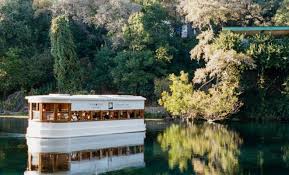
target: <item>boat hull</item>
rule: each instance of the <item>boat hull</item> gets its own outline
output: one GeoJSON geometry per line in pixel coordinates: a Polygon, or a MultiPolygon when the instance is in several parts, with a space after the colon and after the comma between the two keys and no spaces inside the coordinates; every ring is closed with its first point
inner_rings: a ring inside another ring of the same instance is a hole
{"type": "Polygon", "coordinates": [[[77,137],[88,136],[103,135],[112,134],[125,133],[138,132],[142,132],[146,130],[144,119],[129,119],[127,120],[121,120],[99,121],[89,121],[77,122],[63,123],[41,122],[37,121],[29,120],[26,137],[37,138],[58,138],[77,137]]]}

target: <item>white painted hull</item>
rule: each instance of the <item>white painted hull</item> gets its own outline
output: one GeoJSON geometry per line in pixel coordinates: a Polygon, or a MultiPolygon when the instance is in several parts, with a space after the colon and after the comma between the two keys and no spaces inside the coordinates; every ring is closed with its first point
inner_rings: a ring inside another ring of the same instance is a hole
{"type": "Polygon", "coordinates": [[[108,135],[103,135],[83,137],[79,137],[59,139],[53,139],[31,138],[27,138],[28,152],[33,153],[69,153],[84,150],[91,150],[108,148],[115,147],[119,147],[135,145],[143,145],[145,137],[145,132],[137,132],[133,133],[116,134],[108,135]]]}
{"type": "Polygon", "coordinates": [[[41,122],[37,121],[29,120],[26,137],[37,138],[64,138],[75,137],[92,136],[101,135],[114,134],[123,133],[142,132],[146,130],[144,119],[129,119],[127,120],[121,120],[99,121],[75,122],[63,123],[41,122]]]}

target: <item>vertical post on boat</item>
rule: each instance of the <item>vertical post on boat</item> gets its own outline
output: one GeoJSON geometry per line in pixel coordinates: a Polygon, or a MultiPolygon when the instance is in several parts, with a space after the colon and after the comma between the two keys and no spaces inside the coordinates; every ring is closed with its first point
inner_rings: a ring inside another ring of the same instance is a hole
{"type": "Polygon", "coordinates": [[[140,112],[141,118],[144,118],[144,110],[141,110],[140,112]]]}
{"type": "Polygon", "coordinates": [[[72,121],[72,117],[71,108],[71,104],[68,104],[68,121],[72,121]]]}
{"type": "Polygon", "coordinates": [[[54,121],[58,120],[57,119],[57,104],[53,104],[54,108],[53,107],[54,111],[54,121]]]}
{"type": "Polygon", "coordinates": [[[118,119],[120,119],[120,115],[121,111],[118,111],[118,119]]]}
{"type": "Polygon", "coordinates": [[[32,103],[29,103],[29,118],[31,121],[33,117],[32,116],[32,103]]]}
{"type": "Polygon", "coordinates": [[[40,121],[43,121],[43,103],[39,103],[39,113],[40,117],[39,115],[40,121]]]}
{"type": "Polygon", "coordinates": [[[133,110],[133,115],[135,119],[136,117],[136,110],[133,110]]]}
{"type": "Polygon", "coordinates": [[[100,120],[103,120],[103,111],[100,111],[100,120]]]}

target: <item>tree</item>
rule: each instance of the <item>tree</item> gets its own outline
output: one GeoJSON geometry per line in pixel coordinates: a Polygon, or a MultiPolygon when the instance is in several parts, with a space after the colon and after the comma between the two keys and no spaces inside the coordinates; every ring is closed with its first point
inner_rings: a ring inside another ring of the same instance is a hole
{"type": "Polygon", "coordinates": [[[156,57],[165,61],[170,61],[176,52],[176,46],[178,42],[178,38],[175,35],[172,23],[172,17],[171,19],[167,12],[159,3],[155,3],[144,6],[140,12],[134,14],[128,19],[128,23],[123,29],[124,36],[129,48],[133,50],[140,50],[149,49],[156,53],[156,57]]]}
{"type": "Polygon", "coordinates": [[[178,77],[174,75],[175,74],[170,75],[169,79],[171,83],[169,87],[170,92],[164,91],[161,96],[161,98],[158,102],[165,107],[172,115],[186,115],[188,114],[191,107],[188,102],[192,100],[191,99],[193,94],[193,87],[191,83],[189,83],[188,76],[189,75],[182,72],[181,71],[181,75],[178,77]]]}
{"type": "Polygon", "coordinates": [[[172,83],[170,87],[170,92],[164,92],[159,103],[175,115],[180,115],[193,118],[202,118],[211,121],[224,119],[239,111],[240,108],[243,104],[238,96],[243,92],[242,86],[240,84],[243,72],[247,70],[253,69],[256,67],[252,58],[242,53],[239,53],[234,50],[238,45],[241,46],[243,36],[229,33],[222,33],[218,38],[214,39],[212,32],[206,32],[199,36],[200,42],[191,52],[192,59],[201,60],[205,63],[205,67],[198,68],[194,73],[193,84],[188,81],[188,75],[181,72],[181,76],[179,78],[174,75],[171,76],[172,83]]]}
{"type": "MultiPolygon", "coordinates": [[[[18,47],[23,50],[27,51],[27,55],[29,55],[29,48],[33,42],[30,41],[34,41],[33,39],[33,17],[32,0],[4,0],[2,5],[0,4],[0,41],[0,53],[2,49],[6,49],[10,47],[18,47]]],[[[4,50],[5,53],[8,50],[4,50]]]]}
{"type": "Polygon", "coordinates": [[[125,51],[118,53],[114,60],[116,65],[112,72],[114,83],[118,86],[120,91],[131,94],[149,96],[153,91],[153,85],[154,77],[157,76],[160,71],[158,68],[158,61],[156,61],[151,51],[125,51]]]}
{"type": "Polygon", "coordinates": [[[29,91],[32,88],[38,88],[43,83],[52,80],[51,74],[52,70],[52,66],[51,55],[47,51],[50,44],[48,33],[50,24],[50,18],[49,13],[41,13],[37,14],[33,8],[31,0],[4,0],[0,5],[0,54],[2,74],[3,81],[8,82],[2,85],[1,94],[7,94],[2,97],[6,98],[8,94],[21,89],[29,91]],[[45,69],[41,66],[45,65],[45,69]]]}
{"type": "Polygon", "coordinates": [[[40,3],[37,3],[38,6],[41,6],[52,11],[55,16],[64,14],[71,17],[73,20],[80,21],[83,23],[96,26],[105,28],[107,31],[107,39],[110,45],[111,43],[114,49],[122,46],[123,42],[123,37],[122,28],[127,22],[129,16],[141,9],[141,6],[137,4],[130,1],[124,0],[96,0],[98,1],[92,0],[68,0],[56,1],[48,0],[52,3],[48,3],[42,0],[36,0],[40,3]]]}
{"type": "Polygon", "coordinates": [[[193,0],[181,0],[179,6],[181,13],[185,15],[186,19],[194,25],[202,29],[205,28],[215,29],[215,27],[219,28],[226,24],[233,25],[231,24],[238,25],[248,25],[259,24],[263,22],[263,18],[260,14],[261,10],[258,4],[253,2],[252,0],[239,1],[233,0],[209,0],[205,1],[193,0]]]}
{"type": "Polygon", "coordinates": [[[10,48],[4,55],[0,57],[0,72],[2,72],[2,76],[0,76],[0,81],[4,82],[6,83],[1,83],[0,88],[0,92],[2,92],[4,97],[10,92],[17,89],[20,85],[21,88],[27,80],[28,81],[25,71],[25,66],[23,61],[20,57],[21,53],[21,49],[13,48],[15,49],[10,48]]]}
{"type": "Polygon", "coordinates": [[[92,75],[90,80],[91,82],[91,89],[93,89],[97,91],[97,92],[106,93],[111,92],[116,89],[114,85],[113,80],[112,71],[115,65],[114,61],[115,53],[112,49],[106,46],[103,46],[97,53],[94,57],[92,75]]]}
{"type": "Polygon", "coordinates": [[[54,58],[54,71],[55,77],[57,81],[58,90],[61,92],[73,92],[79,90],[81,86],[79,61],[75,50],[75,46],[72,34],[69,27],[69,21],[67,17],[63,16],[57,16],[52,21],[50,34],[51,38],[51,52],[54,58]]]}
{"type": "Polygon", "coordinates": [[[242,105],[238,97],[238,87],[236,83],[227,84],[227,83],[218,84],[218,85],[210,88],[206,91],[199,90],[197,89],[193,89],[193,85],[188,81],[188,75],[182,72],[180,77],[173,75],[170,76],[170,80],[172,81],[169,92],[165,91],[162,94],[162,96],[159,102],[162,105],[170,112],[174,115],[190,118],[204,119],[210,121],[221,120],[226,118],[237,112],[242,105]]]}
{"type": "Polygon", "coordinates": [[[141,11],[131,15],[128,21],[128,24],[124,26],[123,31],[125,42],[128,49],[118,53],[116,57],[114,58],[116,67],[112,71],[115,84],[119,84],[119,89],[124,92],[149,96],[153,96],[153,86],[155,78],[165,76],[168,69],[168,64],[173,58],[177,51],[176,50],[175,45],[178,41],[175,36],[174,31],[170,22],[171,20],[166,11],[159,3],[152,3],[144,6],[141,11]]]}
{"type": "Polygon", "coordinates": [[[282,4],[278,10],[277,11],[275,15],[273,20],[275,21],[277,25],[289,25],[289,0],[283,0],[282,4]]]}

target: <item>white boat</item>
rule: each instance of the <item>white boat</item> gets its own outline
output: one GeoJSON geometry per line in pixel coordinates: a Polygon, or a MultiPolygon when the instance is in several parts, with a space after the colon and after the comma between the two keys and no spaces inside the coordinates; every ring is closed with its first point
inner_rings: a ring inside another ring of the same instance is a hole
{"type": "Polygon", "coordinates": [[[99,174],[118,170],[126,168],[140,168],[145,166],[144,157],[144,144],[145,132],[138,132],[134,133],[130,133],[106,135],[83,137],[79,137],[59,139],[28,138],[27,137],[28,153],[28,158],[27,171],[24,172],[24,175],[43,175],[47,174],[60,175],[95,174],[99,174]]]}
{"type": "Polygon", "coordinates": [[[72,137],[89,136],[111,134],[121,133],[140,132],[145,131],[144,114],[144,103],[146,99],[140,96],[122,95],[80,95],[58,94],[49,94],[51,95],[29,96],[26,97],[29,104],[29,119],[26,137],[45,138],[61,138],[72,137]]]}

